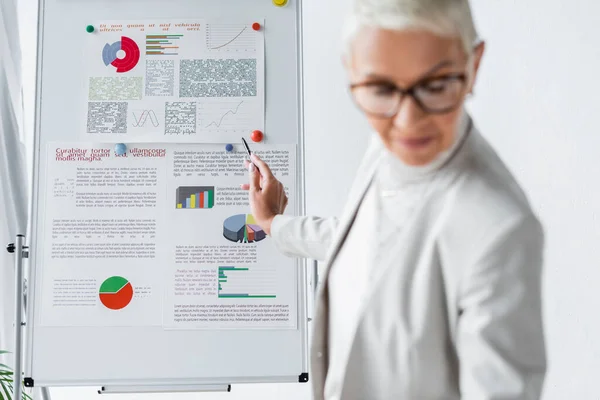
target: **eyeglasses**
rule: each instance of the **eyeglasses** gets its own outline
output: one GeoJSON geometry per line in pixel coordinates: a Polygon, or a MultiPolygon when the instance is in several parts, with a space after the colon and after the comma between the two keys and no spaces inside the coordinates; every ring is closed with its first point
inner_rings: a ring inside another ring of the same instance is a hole
{"type": "Polygon", "coordinates": [[[396,115],[399,110],[402,99],[408,96],[412,97],[415,101],[425,112],[434,114],[447,113],[458,107],[461,101],[466,82],[466,74],[452,74],[441,77],[427,78],[406,89],[402,89],[389,82],[369,82],[351,85],[350,89],[357,105],[366,113],[377,118],[390,118],[396,115]]]}

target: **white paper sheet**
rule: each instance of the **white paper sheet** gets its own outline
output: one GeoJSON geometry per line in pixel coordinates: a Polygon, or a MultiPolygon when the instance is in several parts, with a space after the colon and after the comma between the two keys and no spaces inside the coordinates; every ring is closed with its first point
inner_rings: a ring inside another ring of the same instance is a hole
{"type": "MultiPolygon", "coordinates": [[[[249,179],[243,165],[245,154],[241,144],[231,152],[216,144],[148,144],[132,145],[125,156],[115,156],[114,145],[97,144],[58,143],[49,146],[44,224],[44,256],[42,262],[42,309],[40,325],[49,326],[163,326],[168,329],[297,328],[297,272],[295,261],[280,254],[251,216],[247,194],[239,187],[249,179]]],[[[263,145],[255,152],[264,158],[287,189],[290,200],[287,213],[293,212],[295,205],[294,181],[296,166],[294,145],[263,145]]]]}
{"type": "Polygon", "coordinates": [[[89,141],[112,141],[118,139],[129,142],[189,142],[212,143],[238,140],[254,130],[264,131],[264,99],[265,81],[263,20],[199,20],[107,21],[97,23],[95,32],[90,34],[86,60],[87,74],[86,87],[87,101],[81,111],[83,128],[89,141]],[[253,29],[253,23],[261,24],[258,30],[253,29]]]}

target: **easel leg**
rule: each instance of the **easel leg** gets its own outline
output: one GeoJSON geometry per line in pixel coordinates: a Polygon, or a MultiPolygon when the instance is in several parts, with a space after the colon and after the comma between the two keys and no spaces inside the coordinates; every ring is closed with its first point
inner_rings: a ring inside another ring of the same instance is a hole
{"type": "Polygon", "coordinates": [[[42,389],[41,387],[41,392],[42,400],[51,400],[49,389],[45,387],[43,387],[42,389]]]}
{"type": "Polygon", "coordinates": [[[8,245],[8,252],[15,252],[15,307],[14,317],[15,340],[14,373],[13,377],[14,379],[13,400],[22,400],[22,377],[23,373],[22,362],[23,356],[22,352],[23,346],[22,347],[23,303],[23,274],[24,242],[25,239],[23,235],[17,235],[14,246],[8,245]]]}

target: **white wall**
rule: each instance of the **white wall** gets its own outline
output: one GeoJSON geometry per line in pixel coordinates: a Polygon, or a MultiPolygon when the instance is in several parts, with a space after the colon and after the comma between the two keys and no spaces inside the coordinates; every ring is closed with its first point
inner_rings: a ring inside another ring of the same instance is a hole
{"type": "Polygon", "coordinates": [[[600,172],[598,114],[600,80],[596,78],[600,65],[600,52],[597,40],[600,35],[597,18],[600,12],[600,3],[593,0],[564,1],[558,0],[499,1],[494,0],[476,0],[474,4],[476,16],[483,35],[489,41],[488,53],[473,109],[480,126],[518,176],[530,195],[533,205],[539,212],[547,231],[547,256],[545,283],[545,311],[550,364],[544,399],[549,400],[580,399],[600,399],[597,381],[600,369],[600,321],[597,317],[600,304],[600,256],[597,250],[600,237],[600,224],[597,215],[600,193],[599,176],[600,172]]]}
{"type": "MultiPolygon", "coordinates": [[[[596,117],[600,100],[600,48],[598,44],[600,5],[596,0],[530,0],[526,1],[472,0],[477,23],[488,46],[475,96],[470,106],[477,124],[504,158],[525,187],[547,230],[547,258],[545,284],[545,310],[550,365],[544,400],[600,399],[600,391],[596,383],[600,369],[600,320],[597,316],[600,308],[600,255],[597,250],[600,237],[600,224],[596,210],[600,200],[599,180],[600,174],[600,134],[596,117]]],[[[339,30],[347,0],[305,0],[305,55],[307,174],[308,213],[322,215],[335,215],[343,203],[366,142],[368,126],[349,100],[339,56],[339,30]]],[[[254,386],[235,386],[230,394],[175,396],[165,395],[143,396],[144,399],[200,399],[291,400],[309,399],[308,385],[258,385],[254,386]]],[[[26,101],[32,98],[32,68],[35,20],[31,11],[22,15],[25,67],[26,101]]],[[[86,389],[52,389],[53,399],[83,400],[97,397],[94,388],[86,389]]],[[[27,10],[35,0],[21,0],[27,10]]],[[[132,396],[114,398],[142,398],[132,396]]]]}

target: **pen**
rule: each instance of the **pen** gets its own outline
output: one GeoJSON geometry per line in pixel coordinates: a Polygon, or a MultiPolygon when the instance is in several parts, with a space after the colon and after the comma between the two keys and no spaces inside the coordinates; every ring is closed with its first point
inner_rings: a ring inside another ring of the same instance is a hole
{"type": "Polygon", "coordinates": [[[255,164],[251,161],[251,156],[252,154],[250,149],[245,139],[242,136],[242,141],[247,151],[249,159],[249,163],[250,161],[255,167],[258,171],[258,169],[255,164]]]}

